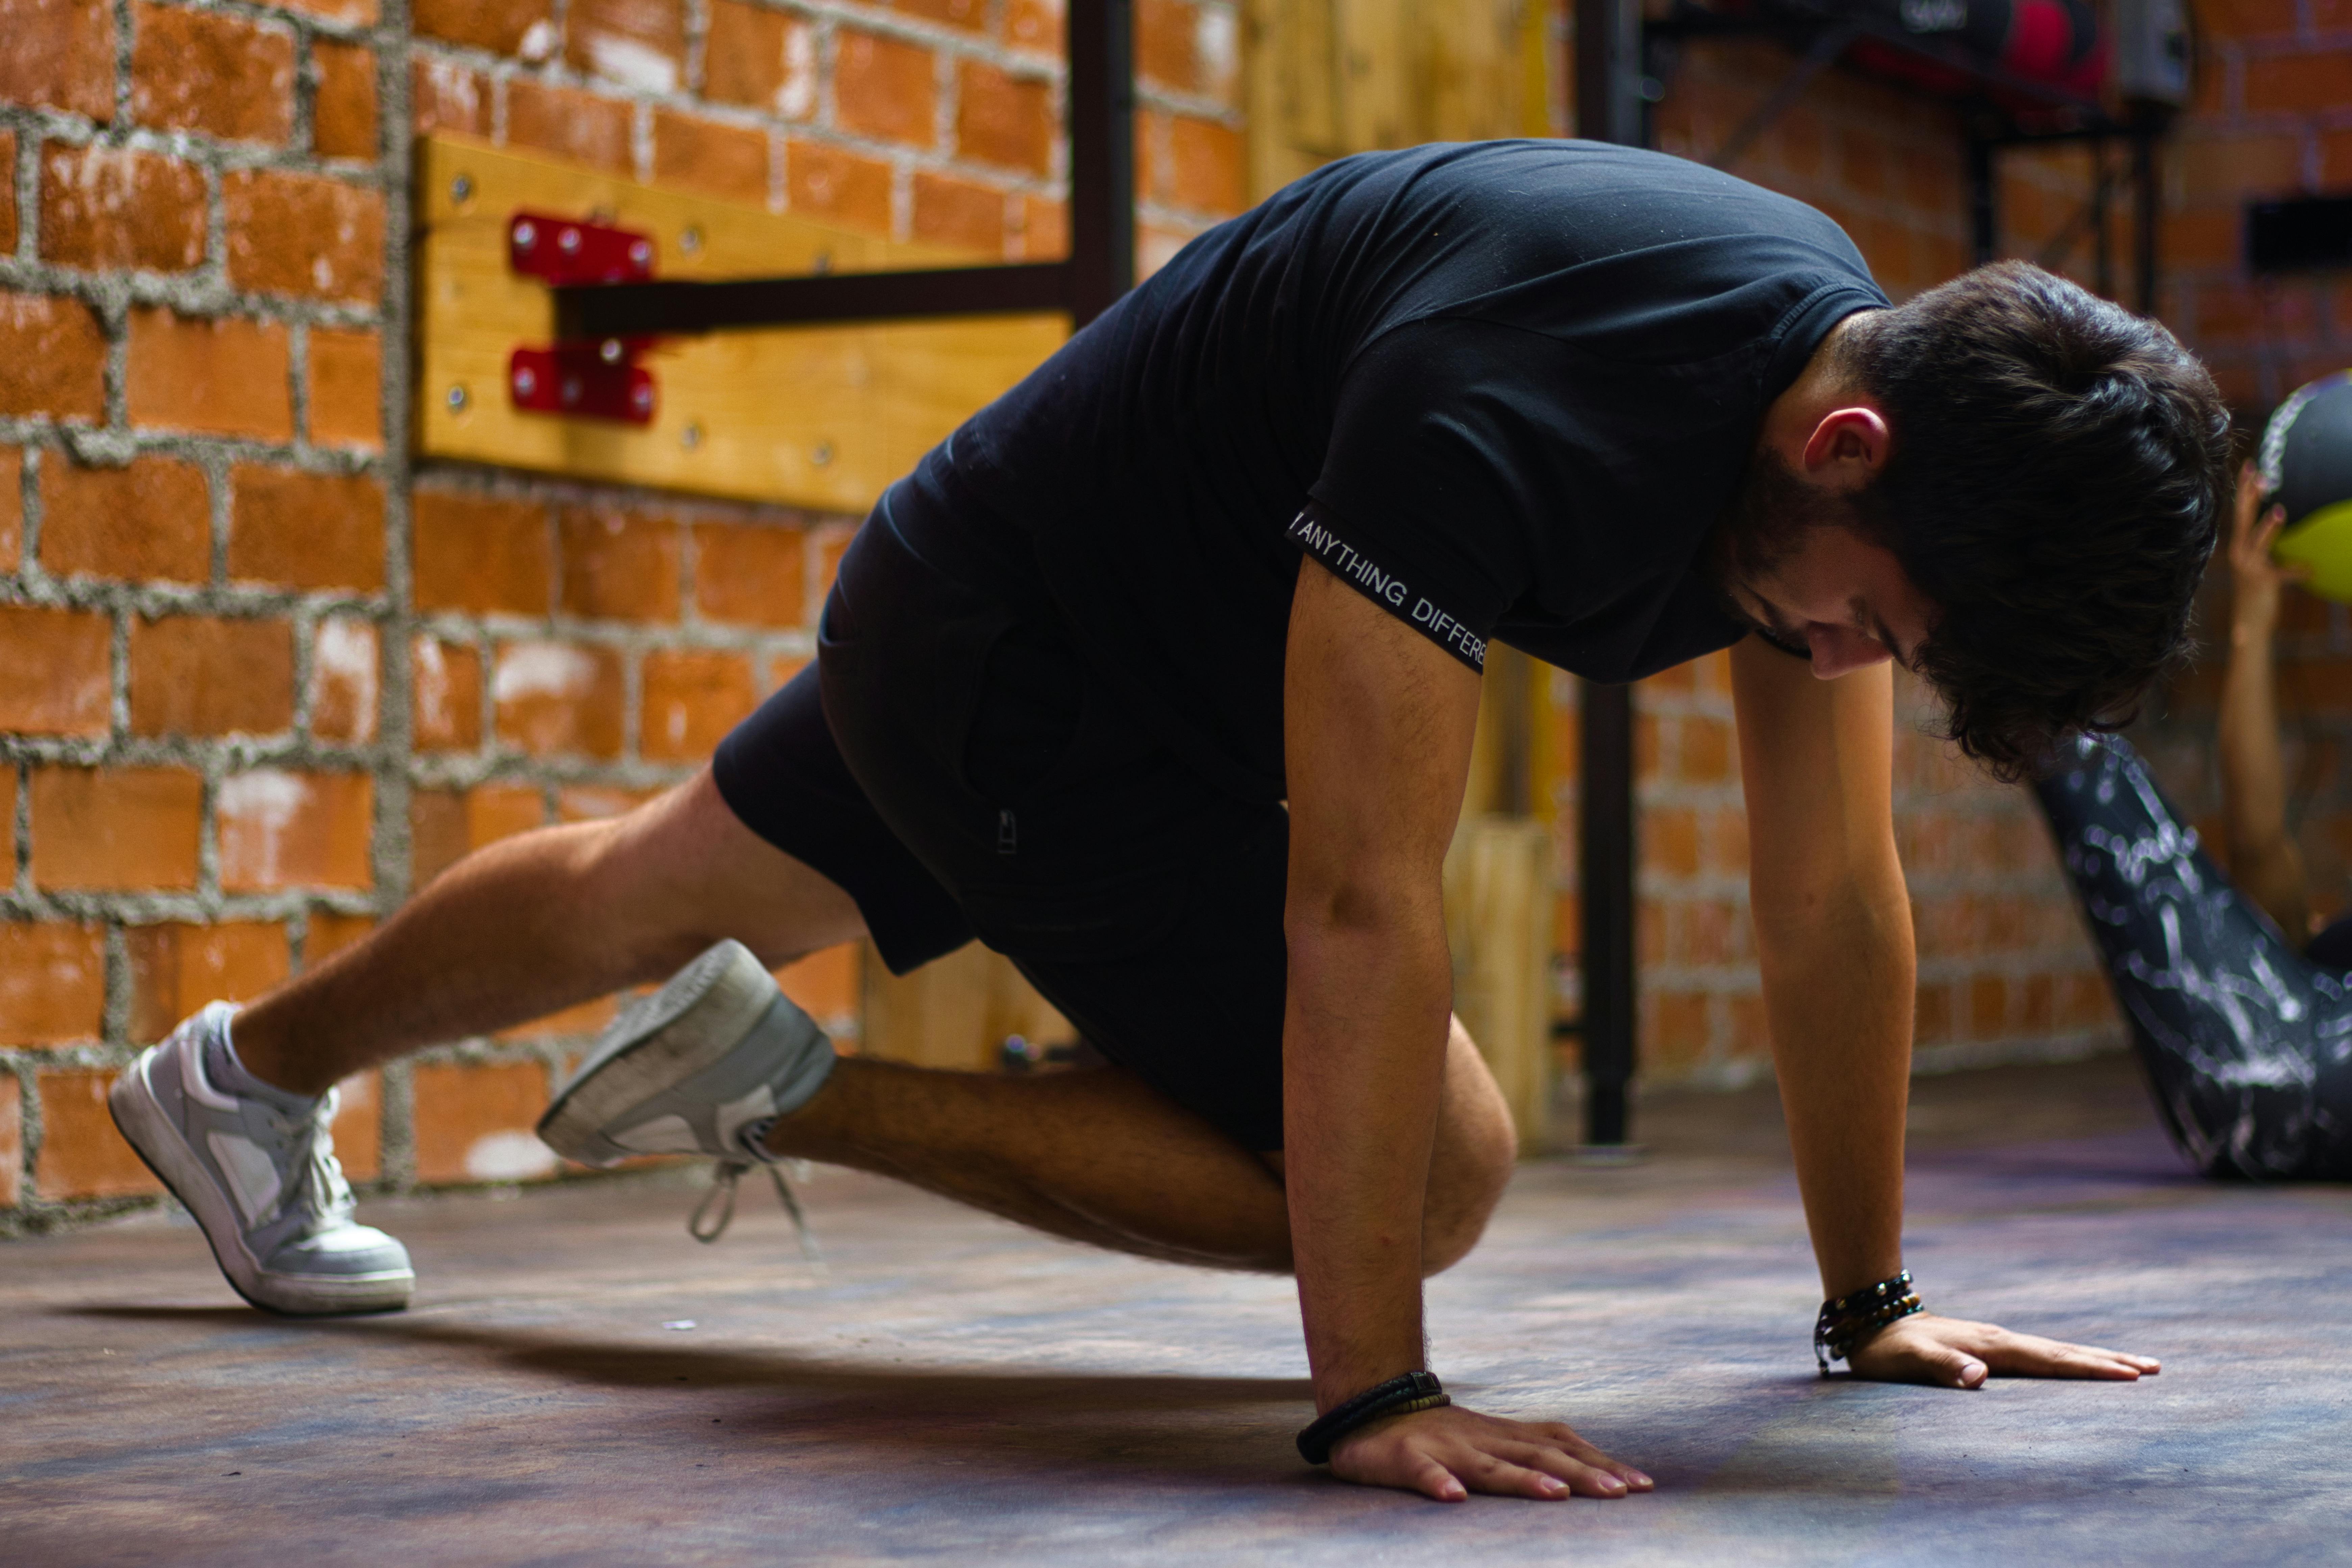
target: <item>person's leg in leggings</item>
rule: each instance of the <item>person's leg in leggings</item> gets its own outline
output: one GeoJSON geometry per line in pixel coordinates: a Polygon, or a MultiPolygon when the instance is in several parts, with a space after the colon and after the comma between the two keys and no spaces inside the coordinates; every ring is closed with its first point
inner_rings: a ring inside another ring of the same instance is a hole
{"type": "MultiPolygon", "coordinates": [[[[377,933],[245,1009],[234,1026],[239,1058],[263,1080],[305,1094],[428,1044],[489,1032],[627,985],[658,981],[718,939],[734,937],[773,963],[859,935],[865,928],[855,904],[837,886],[744,827],[706,773],[621,819],[521,835],[477,853],[432,883],[377,933]]],[[[1281,1182],[1268,1163],[1122,1070],[1105,1068],[1021,1079],[922,1069],[845,1058],[811,1104],[777,1125],[776,1150],[883,1173],[1069,1238],[1172,1260],[1279,1271],[1289,1265],[1287,1215],[1281,1182]]],[[[1458,1032],[1450,1061],[1424,1248],[1432,1269],[1452,1263],[1475,1238],[1508,1173],[1509,1117],[1475,1051],[1458,1032]]]]}
{"type": "Polygon", "coordinates": [[[2035,785],[2165,1119],[2184,1153],[2208,1175],[2275,1179],[2352,1176],[2352,994],[2344,976],[2311,963],[2216,869],[2126,743],[2107,736],[2080,741],[2059,770],[2035,785]]]}

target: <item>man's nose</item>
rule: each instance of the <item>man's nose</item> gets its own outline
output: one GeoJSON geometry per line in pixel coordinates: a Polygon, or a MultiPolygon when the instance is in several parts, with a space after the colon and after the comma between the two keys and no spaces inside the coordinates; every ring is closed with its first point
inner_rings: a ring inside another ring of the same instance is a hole
{"type": "Polygon", "coordinates": [[[1892,658],[1891,651],[1877,640],[1853,628],[1826,623],[1814,623],[1807,627],[1807,640],[1815,678],[1827,680],[1892,658]]]}

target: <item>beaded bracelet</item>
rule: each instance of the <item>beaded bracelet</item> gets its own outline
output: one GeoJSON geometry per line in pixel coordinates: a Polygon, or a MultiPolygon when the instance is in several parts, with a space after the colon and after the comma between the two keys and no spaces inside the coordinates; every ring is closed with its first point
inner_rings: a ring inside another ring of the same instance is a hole
{"type": "Polygon", "coordinates": [[[1832,1360],[1843,1360],[1869,1336],[1892,1322],[1924,1310],[1924,1301],[1913,1289],[1914,1279],[1907,1268],[1890,1279],[1824,1302],[1818,1316],[1814,1334],[1814,1347],[1819,1369],[1827,1376],[1832,1360]]]}
{"type": "Polygon", "coordinates": [[[1376,1419],[1447,1405],[1451,1402],[1434,1373],[1417,1370],[1383,1382],[1349,1398],[1318,1418],[1300,1432],[1296,1439],[1299,1452],[1309,1464],[1326,1464],[1337,1441],[1376,1419]]]}

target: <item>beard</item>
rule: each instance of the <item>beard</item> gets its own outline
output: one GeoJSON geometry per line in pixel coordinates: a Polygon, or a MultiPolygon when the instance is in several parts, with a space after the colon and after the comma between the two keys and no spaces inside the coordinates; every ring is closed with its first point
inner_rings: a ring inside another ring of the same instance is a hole
{"type": "Polygon", "coordinates": [[[1816,526],[1852,525],[1857,519],[1849,502],[1805,482],[1778,452],[1759,445],[1753,453],[1738,490],[1712,531],[1708,545],[1710,574],[1720,592],[1736,584],[1749,587],[1775,574],[1816,526]]]}

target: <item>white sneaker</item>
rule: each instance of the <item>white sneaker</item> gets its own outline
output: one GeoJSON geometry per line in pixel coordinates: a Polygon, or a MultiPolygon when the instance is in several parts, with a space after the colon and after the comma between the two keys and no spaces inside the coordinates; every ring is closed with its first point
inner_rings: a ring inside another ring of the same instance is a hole
{"type": "MultiPolygon", "coordinates": [[[[656,992],[628,1006],[606,1030],[586,1060],[560,1089],[538,1125],[539,1136],[561,1155],[586,1165],[607,1166],[638,1154],[698,1154],[719,1160],[718,1184],[688,1225],[698,1239],[715,1240],[732,1214],[735,1182],[754,1164],[768,1168],[797,1226],[801,1211],[762,1141],[775,1119],[801,1107],[824,1085],[836,1059],[831,1042],[810,1017],[781,993],[770,973],[744,945],[729,939],[706,951],[656,992]],[[705,1215],[723,1194],[726,1205],[714,1225],[705,1225],[705,1215]]],[[[804,1225],[801,1226],[803,1248],[814,1256],[804,1225]]]]}
{"type": "Polygon", "coordinates": [[[205,1070],[206,1047],[227,1025],[236,1009],[216,1001],[181,1025],[167,1040],[142,1054],[109,1093],[111,1116],[131,1147],[196,1218],[228,1283],[253,1305],[292,1315],[322,1315],[396,1310],[407,1305],[415,1282],[410,1259],[400,1241],[352,1220],[353,1199],[334,1154],[330,1127],[337,1098],[331,1091],[301,1114],[217,1088],[205,1070]]]}

